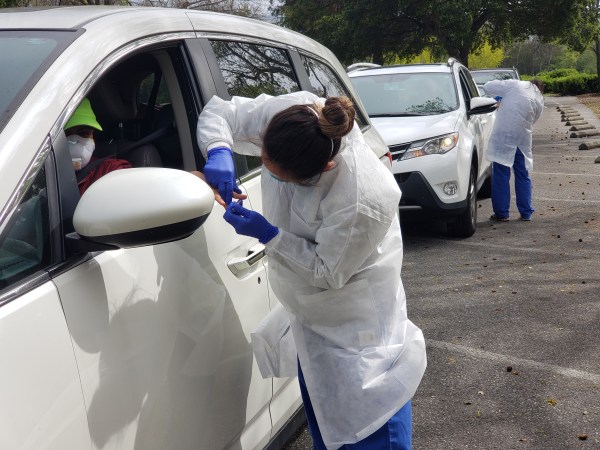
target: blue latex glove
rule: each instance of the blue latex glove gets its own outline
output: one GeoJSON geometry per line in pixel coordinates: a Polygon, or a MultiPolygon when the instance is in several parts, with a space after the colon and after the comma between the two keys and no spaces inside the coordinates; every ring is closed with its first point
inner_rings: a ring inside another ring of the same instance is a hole
{"type": "Polygon", "coordinates": [[[502,100],[502,96],[497,96],[493,98],[498,102],[500,102],[502,100]]]}
{"type": "Polygon", "coordinates": [[[229,204],[223,217],[227,222],[233,226],[237,233],[248,236],[253,237],[258,239],[260,243],[265,244],[277,235],[279,231],[278,228],[270,224],[261,214],[243,207],[241,201],[237,201],[229,204]]]}
{"type": "Polygon", "coordinates": [[[226,205],[231,204],[233,197],[233,192],[242,193],[236,183],[234,162],[232,150],[227,147],[217,147],[209,151],[207,160],[203,170],[207,183],[218,190],[219,194],[222,198],[226,205]]]}

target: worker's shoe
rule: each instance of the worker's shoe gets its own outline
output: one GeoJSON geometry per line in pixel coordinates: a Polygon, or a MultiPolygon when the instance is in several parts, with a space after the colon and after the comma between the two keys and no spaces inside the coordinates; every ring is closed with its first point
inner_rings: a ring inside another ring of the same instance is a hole
{"type": "Polygon", "coordinates": [[[500,217],[495,214],[494,214],[490,216],[490,220],[500,222],[507,222],[509,221],[509,217],[500,217]]]}

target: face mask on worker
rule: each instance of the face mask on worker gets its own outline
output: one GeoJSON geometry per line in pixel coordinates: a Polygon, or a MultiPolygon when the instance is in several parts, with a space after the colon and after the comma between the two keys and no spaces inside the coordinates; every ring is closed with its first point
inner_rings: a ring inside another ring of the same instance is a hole
{"type": "Polygon", "coordinates": [[[79,170],[88,165],[95,149],[95,144],[93,138],[85,138],[78,135],[72,135],[67,137],[67,140],[73,164],[75,170],[79,170]]]}

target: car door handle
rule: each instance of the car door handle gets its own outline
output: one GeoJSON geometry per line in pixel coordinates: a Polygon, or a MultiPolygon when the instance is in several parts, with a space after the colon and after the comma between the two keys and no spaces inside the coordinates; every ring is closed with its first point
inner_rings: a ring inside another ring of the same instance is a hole
{"type": "Polygon", "coordinates": [[[229,260],[227,264],[229,268],[234,275],[239,275],[248,270],[263,258],[266,256],[265,247],[263,244],[258,244],[248,249],[248,255],[244,257],[233,258],[229,260]]]}

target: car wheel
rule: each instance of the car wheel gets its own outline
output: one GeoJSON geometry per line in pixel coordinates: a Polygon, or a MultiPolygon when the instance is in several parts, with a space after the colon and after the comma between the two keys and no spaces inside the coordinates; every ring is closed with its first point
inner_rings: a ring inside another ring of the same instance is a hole
{"type": "Polygon", "coordinates": [[[456,216],[455,220],[449,223],[448,224],[448,231],[451,236],[460,237],[470,237],[475,233],[477,216],[477,199],[475,182],[476,178],[476,168],[472,166],[469,181],[467,200],[467,206],[464,212],[456,216]]]}

